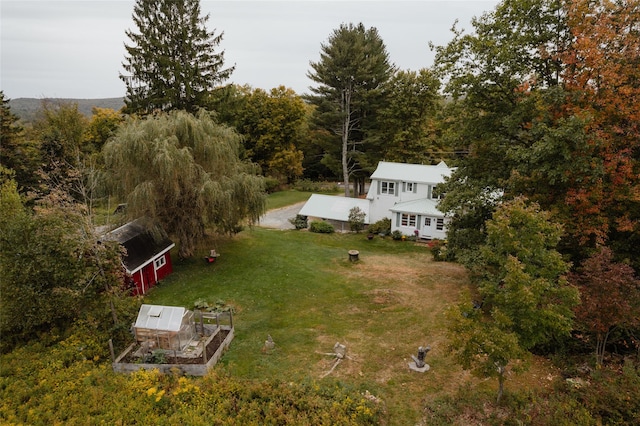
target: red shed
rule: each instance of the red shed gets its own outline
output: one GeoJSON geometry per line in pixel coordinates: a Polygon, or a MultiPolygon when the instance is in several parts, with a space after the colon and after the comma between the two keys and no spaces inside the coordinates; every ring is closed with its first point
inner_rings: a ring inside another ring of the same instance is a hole
{"type": "Polygon", "coordinates": [[[127,250],[123,260],[123,265],[129,278],[135,285],[133,292],[137,295],[143,295],[153,286],[172,272],[172,265],[170,251],[175,245],[164,232],[152,232],[144,226],[142,221],[139,219],[128,223],[106,234],[102,239],[119,243],[127,250]]]}

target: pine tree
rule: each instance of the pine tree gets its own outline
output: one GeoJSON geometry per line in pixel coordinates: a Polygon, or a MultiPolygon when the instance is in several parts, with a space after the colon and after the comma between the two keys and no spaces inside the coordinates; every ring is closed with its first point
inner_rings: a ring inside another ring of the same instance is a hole
{"type": "MultiPolygon", "coordinates": [[[[390,62],[386,48],[376,28],[366,29],[361,22],[358,26],[342,24],[330,37],[327,44],[321,46],[321,61],[311,64],[313,71],[308,73],[309,78],[320,85],[310,88],[314,95],[309,97],[310,102],[317,106],[314,120],[318,127],[332,133],[339,138],[341,170],[345,186],[345,195],[349,196],[349,177],[361,167],[358,160],[363,150],[363,142],[366,137],[367,129],[375,123],[376,111],[381,102],[382,86],[393,75],[394,67],[390,62]]],[[[325,157],[325,161],[336,163],[335,159],[325,157]]]]}
{"type": "Polygon", "coordinates": [[[200,0],[137,0],[134,7],[133,20],[139,31],[126,30],[126,34],[132,41],[132,45],[125,45],[127,53],[123,67],[127,74],[120,74],[120,78],[125,82],[127,90],[125,111],[129,113],[148,114],[156,111],[183,110],[194,112],[201,107],[205,107],[209,92],[219,83],[227,79],[235,67],[224,68],[224,51],[217,54],[214,50],[222,40],[223,34],[215,35],[215,31],[209,32],[205,27],[210,15],[200,16],[200,0]]]}

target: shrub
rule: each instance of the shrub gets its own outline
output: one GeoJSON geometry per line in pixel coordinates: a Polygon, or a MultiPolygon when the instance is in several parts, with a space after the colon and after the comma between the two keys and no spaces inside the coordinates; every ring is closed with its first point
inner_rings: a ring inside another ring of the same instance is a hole
{"type": "Polygon", "coordinates": [[[391,232],[391,219],[387,218],[384,218],[368,226],[368,231],[373,234],[380,234],[389,235],[391,232]]]}
{"type": "Polygon", "coordinates": [[[268,176],[264,178],[265,190],[269,194],[277,191],[280,190],[281,185],[280,181],[276,178],[268,176]]]}
{"type": "Polygon", "coordinates": [[[364,221],[367,214],[358,207],[353,207],[349,212],[348,223],[349,221],[351,231],[359,232],[364,229],[364,221]]]}
{"type": "Polygon", "coordinates": [[[310,224],[309,230],[312,232],[319,233],[325,233],[329,234],[334,232],[335,231],[333,226],[329,223],[325,221],[312,221],[310,224]]]}
{"type": "Polygon", "coordinates": [[[434,239],[427,244],[432,253],[434,261],[442,261],[446,260],[447,252],[445,242],[442,240],[434,239]]]}
{"type": "Polygon", "coordinates": [[[398,230],[396,230],[392,232],[391,235],[394,241],[395,240],[401,240],[403,236],[403,234],[398,230]]]}
{"type": "Polygon", "coordinates": [[[295,218],[288,219],[290,223],[296,227],[294,228],[298,230],[302,229],[306,229],[308,226],[308,217],[303,215],[301,215],[297,214],[295,218]]]}
{"type": "Polygon", "coordinates": [[[294,184],[294,188],[299,191],[307,192],[322,193],[330,193],[339,192],[339,189],[338,185],[332,182],[317,182],[307,179],[303,179],[298,181],[294,184]]]}

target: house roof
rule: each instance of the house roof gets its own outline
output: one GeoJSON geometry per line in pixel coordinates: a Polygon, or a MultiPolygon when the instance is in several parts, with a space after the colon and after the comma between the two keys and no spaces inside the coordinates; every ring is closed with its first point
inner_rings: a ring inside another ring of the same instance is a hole
{"type": "Polygon", "coordinates": [[[164,232],[160,232],[159,235],[155,235],[147,228],[142,224],[142,220],[139,219],[128,223],[104,235],[101,239],[105,241],[116,241],[125,248],[127,252],[123,259],[123,264],[130,274],[135,272],[150,262],[159,255],[173,248],[176,245],[168,238],[164,232]]]}
{"type": "Polygon", "coordinates": [[[437,207],[438,202],[427,198],[424,198],[405,202],[397,203],[392,207],[391,206],[390,211],[403,213],[439,217],[444,217],[444,215],[437,207]]]}
{"type": "Polygon", "coordinates": [[[182,319],[186,310],[184,307],[153,305],[143,304],[140,309],[134,327],[137,328],[144,328],[153,330],[174,331],[179,331],[182,323],[182,319]]]}
{"type": "Polygon", "coordinates": [[[360,208],[365,214],[365,223],[369,224],[369,200],[356,198],[348,198],[340,196],[333,196],[317,194],[312,194],[311,196],[299,212],[300,215],[317,217],[325,219],[348,222],[350,210],[354,207],[360,208]]]}
{"type": "Polygon", "coordinates": [[[445,162],[441,162],[437,165],[427,165],[387,162],[381,161],[369,179],[423,183],[439,183],[444,181],[444,177],[449,177],[454,169],[448,167],[445,162]]]}

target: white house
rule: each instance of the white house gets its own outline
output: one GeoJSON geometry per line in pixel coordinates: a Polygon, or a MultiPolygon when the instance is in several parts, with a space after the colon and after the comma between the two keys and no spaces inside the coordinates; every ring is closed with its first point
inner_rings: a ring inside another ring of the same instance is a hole
{"type": "Polygon", "coordinates": [[[446,225],[448,220],[437,207],[440,196],[435,194],[434,187],[448,177],[454,169],[450,168],[442,161],[437,165],[426,165],[384,162],[379,162],[377,169],[370,177],[371,181],[366,200],[313,194],[298,214],[309,216],[347,222],[350,208],[358,207],[366,213],[365,224],[374,223],[386,217],[391,219],[392,231],[398,230],[405,235],[417,235],[421,238],[430,239],[446,239],[446,225]]]}

